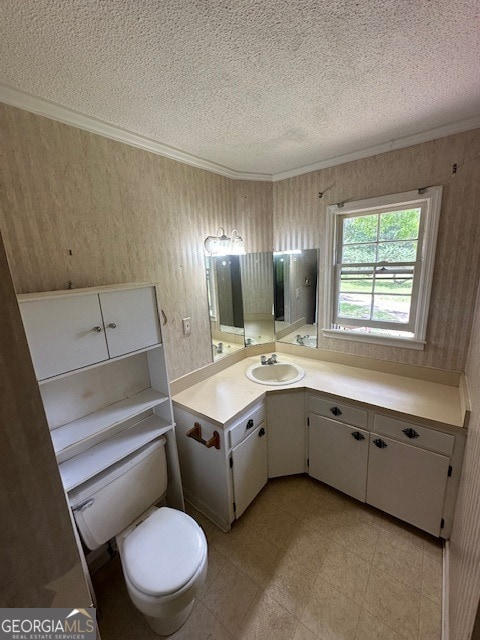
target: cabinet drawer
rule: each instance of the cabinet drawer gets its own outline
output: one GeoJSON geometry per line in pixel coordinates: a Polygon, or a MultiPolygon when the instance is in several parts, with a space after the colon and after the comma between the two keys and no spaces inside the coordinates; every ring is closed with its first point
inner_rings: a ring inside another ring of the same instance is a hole
{"type": "Polygon", "coordinates": [[[243,415],[229,430],[229,442],[230,448],[234,447],[238,444],[258,426],[265,420],[265,409],[264,402],[243,415]]]}
{"type": "Polygon", "coordinates": [[[351,425],[365,428],[367,425],[367,411],[331,399],[314,396],[309,396],[309,411],[332,419],[336,419],[340,421],[351,425]]]}
{"type": "Polygon", "coordinates": [[[411,423],[386,416],[380,414],[376,414],[374,420],[374,427],[376,432],[382,434],[392,437],[404,442],[450,456],[454,449],[455,436],[411,423]]]}

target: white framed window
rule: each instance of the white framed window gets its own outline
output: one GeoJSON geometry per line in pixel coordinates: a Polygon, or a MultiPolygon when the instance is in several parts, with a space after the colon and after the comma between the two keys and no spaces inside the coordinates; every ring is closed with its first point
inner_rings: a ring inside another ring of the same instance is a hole
{"type": "Polygon", "coordinates": [[[399,194],[329,206],[327,212],[327,241],[325,277],[325,300],[324,335],[330,337],[424,349],[442,191],[440,186],[399,194]]]}

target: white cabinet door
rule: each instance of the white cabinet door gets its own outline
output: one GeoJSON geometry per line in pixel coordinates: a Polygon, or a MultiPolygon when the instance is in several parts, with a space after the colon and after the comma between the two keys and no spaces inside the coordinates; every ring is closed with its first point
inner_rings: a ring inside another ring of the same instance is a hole
{"type": "Polygon", "coordinates": [[[441,521],[450,460],[447,456],[435,453],[373,433],[370,433],[369,462],[366,502],[436,536],[440,535],[441,521]]]}
{"type": "Polygon", "coordinates": [[[266,484],[268,478],[267,473],[267,442],[265,426],[261,425],[232,450],[232,456],[233,466],[232,470],[233,480],[234,499],[236,508],[235,513],[237,519],[243,513],[256,496],[266,484]]]}
{"type": "Polygon", "coordinates": [[[304,473],[306,468],[306,430],[304,393],[300,392],[292,393],[276,393],[266,398],[266,408],[268,431],[268,478],[278,477],[295,474],[304,473]]]}
{"type": "Polygon", "coordinates": [[[102,318],[97,294],[83,295],[33,300],[21,302],[20,308],[37,378],[40,380],[106,360],[108,355],[102,318]]]}
{"type": "Polygon", "coordinates": [[[160,332],[154,287],[149,287],[135,289],[130,289],[100,293],[99,295],[107,339],[109,353],[111,358],[151,346],[160,342],[160,332]]]}
{"type": "Polygon", "coordinates": [[[365,501],[369,436],[368,432],[315,414],[309,413],[309,475],[361,501],[365,501]]]}

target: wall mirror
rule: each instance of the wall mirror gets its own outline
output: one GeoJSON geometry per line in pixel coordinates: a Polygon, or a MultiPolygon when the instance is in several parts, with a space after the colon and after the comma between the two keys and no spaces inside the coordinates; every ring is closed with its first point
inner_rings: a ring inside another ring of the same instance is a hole
{"type": "Polygon", "coordinates": [[[208,303],[212,340],[213,361],[215,361],[246,346],[274,341],[273,293],[272,252],[241,255],[206,256],[205,261],[206,270],[208,303]]]}
{"type": "Polygon", "coordinates": [[[245,342],[246,346],[269,343],[274,341],[273,288],[272,257],[271,251],[261,253],[253,253],[240,256],[245,333],[245,342]]]}
{"type": "Polygon", "coordinates": [[[318,249],[296,250],[280,252],[275,252],[273,257],[274,265],[274,291],[275,335],[277,341],[308,347],[317,347],[317,305],[318,249]]]}

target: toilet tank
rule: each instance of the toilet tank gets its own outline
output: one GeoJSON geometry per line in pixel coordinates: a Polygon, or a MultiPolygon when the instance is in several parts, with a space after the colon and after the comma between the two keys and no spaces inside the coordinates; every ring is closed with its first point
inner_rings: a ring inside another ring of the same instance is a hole
{"type": "Polygon", "coordinates": [[[161,437],[140,449],[133,454],[107,469],[69,493],[69,499],[80,534],[86,546],[92,550],[96,549],[119,533],[165,494],[167,486],[167,468],[165,450],[165,438],[161,437]]]}

